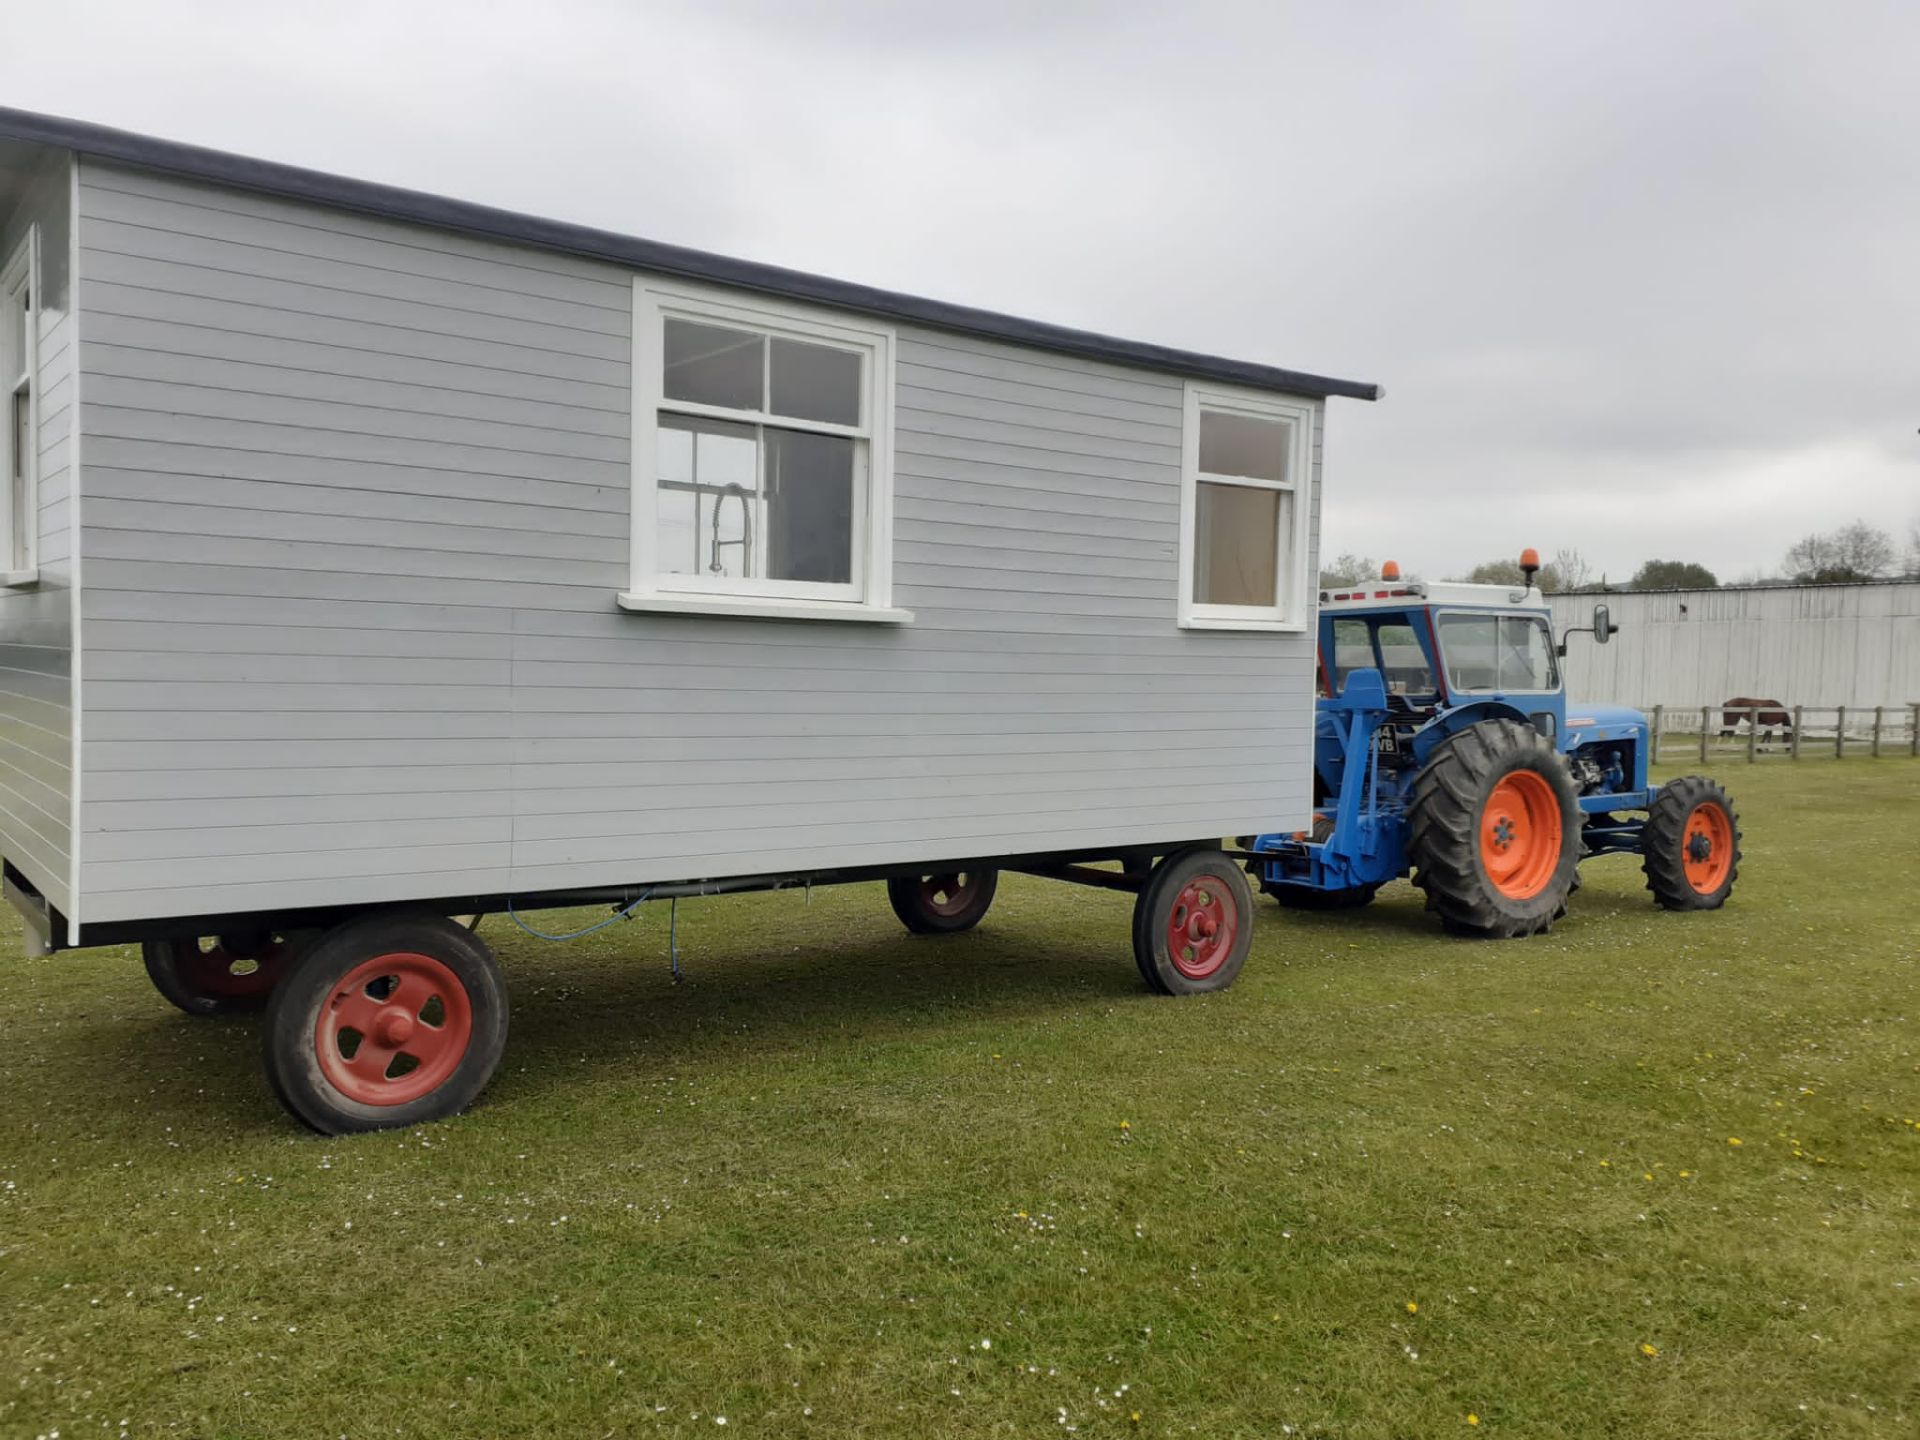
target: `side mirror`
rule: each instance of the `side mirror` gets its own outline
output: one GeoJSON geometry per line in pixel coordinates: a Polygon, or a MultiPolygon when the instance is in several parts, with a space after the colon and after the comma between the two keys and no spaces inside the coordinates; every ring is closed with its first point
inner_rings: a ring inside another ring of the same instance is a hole
{"type": "Polygon", "coordinates": [[[1610,622],[1610,611],[1608,606],[1604,604],[1595,605],[1593,620],[1593,630],[1597,643],[1606,644],[1619,627],[1610,622]]]}

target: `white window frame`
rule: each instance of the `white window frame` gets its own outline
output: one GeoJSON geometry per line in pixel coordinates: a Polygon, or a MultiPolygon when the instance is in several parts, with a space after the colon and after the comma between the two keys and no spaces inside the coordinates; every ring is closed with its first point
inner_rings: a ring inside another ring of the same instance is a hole
{"type": "Polygon", "coordinates": [[[842,315],[736,293],[676,285],[637,277],[634,283],[631,586],[617,597],[622,609],[651,612],[907,623],[912,613],[892,606],[892,485],[895,333],[891,328],[855,322],[842,315]],[[848,585],[714,576],[657,574],[655,549],[658,475],[659,414],[664,410],[679,415],[848,437],[864,444],[864,504],[854,507],[851,581],[848,585]],[[863,356],[862,425],[848,426],[667,399],[664,394],[664,337],[668,318],[749,329],[768,336],[858,350],[863,356]]]}
{"type": "Polygon", "coordinates": [[[1319,409],[1312,402],[1256,391],[1189,382],[1185,391],[1180,509],[1178,624],[1183,628],[1305,633],[1314,623],[1312,608],[1317,589],[1307,583],[1311,554],[1313,437],[1319,409]],[[1198,485],[1203,481],[1293,494],[1292,533],[1277,535],[1276,600],[1272,606],[1235,606],[1194,602],[1198,485]],[[1207,474],[1199,470],[1201,416],[1203,411],[1233,413],[1290,425],[1285,481],[1207,474]]]}
{"type": "Polygon", "coordinates": [[[4,435],[0,435],[0,475],[8,482],[0,512],[0,586],[17,587],[36,583],[38,538],[40,394],[38,354],[39,312],[45,298],[41,287],[38,226],[31,226],[0,272],[0,401],[4,401],[4,435]],[[23,388],[27,396],[27,453],[16,460],[24,493],[16,500],[11,488],[16,467],[14,405],[23,388]],[[25,310],[20,328],[25,342],[22,355],[11,354],[14,310],[25,310]],[[16,512],[27,526],[24,536],[13,533],[16,512]]]}

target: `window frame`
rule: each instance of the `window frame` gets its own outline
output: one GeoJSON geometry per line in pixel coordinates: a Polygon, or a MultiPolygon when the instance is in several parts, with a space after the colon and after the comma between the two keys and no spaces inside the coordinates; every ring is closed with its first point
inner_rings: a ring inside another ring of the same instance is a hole
{"type": "Polygon", "coordinates": [[[629,587],[617,600],[627,610],[779,618],[815,618],[904,623],[913,615],[892,605],[893,453],[895,331],[890,327],[858,321],[841,314],[746,295],[635,277],[633,288],[631,567],[629,587]],[[865,489],[852,508],[851,579],[847,584],[656,573],[660,418],[663,411],[686,417],[848,438],[856,442],[854,483],[865,489]],[[857,350],[863,354],[862,424],[851,426],[666,398],[664,332],[669,319],[744,329],[769,337],[857,350]]]}
{"type": "Polygon", "coordinates": [[[1307,584],[1311,558],[1314,438],[1319,408],[1313,401],[1265,392],[1190,382],[1185,387],[1182,444],[1177,619],[1181,628],[1307,633],[1315,627],[1317,587],[1307,584]],[[1276,536],[1276,597],[1272,606],[1239,606],[1202,603],[1193,599],[1196,566],[1198,490],[1201,483],[1238,486],[1291,494],[1293,514],[1290,532],[1284,526],[1276,536]],[[1201,416],[1207,412],[1235,414],[1266,421],[1282,421],[1290,426],[1285,481],[1203,473],[1199,468],[1201,416]]]}
{"type": "Polygon", "coordinates": [[[41,418],[39,359],[39,314],[43,303],[38,226],[32,224],[0,270],[0,392],[6,411],[0,437],[0,474],[8,481],[0,512],[0,586],[16,587],[34,584],[38,578],[39,435],[41,418]],[[27,448],[24,456],[15,457],[15,405],[23,388],[27,399],[27,448]],[[22,355],[12,355],[12,311],[21,310],[22,355]],[[12,487],[16,467],[19,473],[22,493],[16,506],[12,487]],[[14,534],[16,512],[26,527],[25,535],[14,534]]]}
{"type": "Polygon", "coordinates": [[[1434,614],[1434,639],[1447,688],[1452,693],[1481,696],[1520,695],[1558,695],[1564,692],[1565,678],[1558,665],[1551,624],[1548,618],[1535,612],[1505,613],[1488,610],[1440,608],[1434,614]],[[1504,687],[1499,684],[1498,661],[1501,657],[1498,626],[1506,622],[1530,623],[1545,635],[1547,659],[1555,682],[1546,689],[1504,687]],[[1496,622],[1496,656],[1495,685],[1488,687],[1469,687],[1456,682],[1445,636],[1446,622],[1450,619],[1484,619],[1496,622]]]}

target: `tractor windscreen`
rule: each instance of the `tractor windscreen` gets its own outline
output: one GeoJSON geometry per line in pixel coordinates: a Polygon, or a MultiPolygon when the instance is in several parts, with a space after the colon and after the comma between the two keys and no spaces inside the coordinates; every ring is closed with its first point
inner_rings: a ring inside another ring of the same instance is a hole
{"type": "Polygon", "coordinates": [[[1389,615],[1380,617],[1345,616],[1332,622],[1333,650],[1331,669],[1336,693],[1344,689],[1346,679],[1353,671],[1365,668],[1379,668],[1389,696],[1402,696],[1413,702],[1437,702],[1438,691],[1428,659],[1413,626],[1403,617],[1389,615]]]}
{"type": "Polygon", "coordinates": [[[1455,691],[1553,692],[1560,686],[1552,639],[1547,623],[1539,617],[1461,613],[1439,616],[1439,638],[1445,656],[1450,685],[1455,691]]]}

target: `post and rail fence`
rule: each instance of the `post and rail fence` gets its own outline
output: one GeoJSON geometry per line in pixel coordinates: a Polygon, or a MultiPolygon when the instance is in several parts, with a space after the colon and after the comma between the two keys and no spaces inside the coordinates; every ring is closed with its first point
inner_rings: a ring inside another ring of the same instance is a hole
{"type": "Polygon", "coordinates": [[[1649,713],[1651,725],[1650,758],[1655,761],[1760,760],[1900,756],[1920,757],[1920,702],[1891,706],[1724,706],[1679,707],[1654,705],[1649,713]]]}

